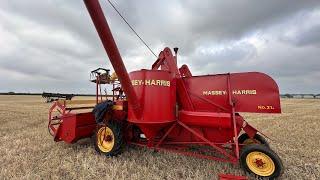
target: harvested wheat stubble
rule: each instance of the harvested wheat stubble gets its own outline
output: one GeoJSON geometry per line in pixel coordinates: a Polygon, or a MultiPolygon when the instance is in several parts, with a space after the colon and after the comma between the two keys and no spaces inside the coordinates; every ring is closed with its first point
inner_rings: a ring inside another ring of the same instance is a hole
{"type": "MultiPolygon", "coordinates": [[[[50,104],[46,104],[40,96],[0,96],[0,160],[1,164],[0,179],[89,179],[93,178],[116,179],[217,179],[217,173],[229,173],[237,175],[245,175],[240,167],[225,163],[193,158],[170,153],[156,153],[150,150],[135,147],[126,149],[121,156],[114,158],[108,158],[96,153],[89,139],[85,139],[71,145],[61,142],[56,144],[47,131],[47,115],[50,104]]],[[[283,161],[286,170],[280,179],[316,179],[320,177],[320,152],[319,147],[320,127],[320,100],[292,99],[283,99],[282,104],[282,115],[243,114],[246,119],[256,127],[272,138],[271,146],[279,155],[283,161]]]]}

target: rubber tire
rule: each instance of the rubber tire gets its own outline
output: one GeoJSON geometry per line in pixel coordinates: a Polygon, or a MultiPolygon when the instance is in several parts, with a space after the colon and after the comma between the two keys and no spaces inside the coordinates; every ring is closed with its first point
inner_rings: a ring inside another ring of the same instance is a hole
{"type": "Polygon", "coordinates": [[[245,171],[255,175],[255,176],[259,178],[263,178],[274,179],[282,175],[283,171],[283,165],[281,160],[279,156],[272,150],[264,145],[258,144],[251,144],[244,146],[241,150],[240,157],[239,161],[241,166],[245,171]],[[275,170],[273,174],[269,176],[260,176],[251,171],[247,165],[246,160],[247,155],[251,152],[255,152],[254,151],[262,152],[270,157],[273,161],[275,165],[275,170]]]}
{"type": "Polygon", "coordinates": [[[105,126],[105,124],[101,124],[97,125],[97,128],[95,133],[94,134],[93,141],[95,149],[98,153],[103,154],[109,157],[116,156],[122,153],[124,148],[125,142],[123,137],[122,126],[120,122],[109,120],[107,124],[107,128],[108,126],[112,131],[114,135],[114,145],[111,151],[109,152],[104,152],[99,149],[98,144],[98,139],[97,135],[100,128],[105,126]]]}
{"type": "MultiPolygon", "coordinates": [[[[254,139],[258,141],[263,145],[264,145],[269,148],[270,148],[269,144],[266,139],[262,136],[258,134],[255,134],[254,139]]],[[[238,141],[239,144],[242,144],[245,140],[251,138],[247,135],[249,134],[244,133],[243,134],[239,136],[238,141]]]]}

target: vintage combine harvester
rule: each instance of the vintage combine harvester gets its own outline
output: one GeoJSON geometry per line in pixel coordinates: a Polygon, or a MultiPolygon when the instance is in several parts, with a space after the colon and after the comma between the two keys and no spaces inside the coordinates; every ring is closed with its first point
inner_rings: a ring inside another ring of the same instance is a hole
{"type": "Polygon", "coordinates": [[[55,102],[49,112],[49,130],[54,137],[54,141],[64,141],[68,143],[73,143],[82,138],[93,136],[95,148],[99,152],[108,156],[115,156],[121,153],[125,144],[130,144],[147,147],[157,150],[166,150],[197,157],[228,162],[241,165],[243,169],[260,177],[276,178],[281,175],[283,168],[282,162],[278,156],[269,146],[262,133],[250,125],[239,113],[243,112],[260,113],[281,113],[278,87],[274,80],[265,74],[256,72],[232,73],[197,76],[193,76],[187,65],[177,66],[177,48],[174,48],[174,55],[168,47],[162,50],[150,69],[145,69],[134,71],[128,74],[110,30],[98,0],[84,0],[85,4],[119,81],[112,80],[111,75],[106,75],[103,82],[99,80],[101,74],[97,74],[93,82],[97,83],[97,98],[91,106],[76,108],[67,107],[75,101],[55,102]],[[99,90],[99,85],[104,83],[117,84],[114,90],[118,91],[116,97],[111,100],[103,99],[99,90]],[[74,112],[82,108],[91,110],[84,112],[74,112]],[[60,112],[53,116],[53,112],[60,112]]]}

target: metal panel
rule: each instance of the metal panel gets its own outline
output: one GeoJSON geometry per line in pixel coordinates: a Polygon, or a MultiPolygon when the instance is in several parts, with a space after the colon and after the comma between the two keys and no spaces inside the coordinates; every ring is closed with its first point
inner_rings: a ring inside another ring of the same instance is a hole
{"type": "Polygon", "coordinates": [[[142,108],[142,114],[141,118],[136,117],[133,112],[129,105],[128,120],[129,122],[138,123],[140,128],[145,130],[145,132],[148,128],[150,133],[144,132],[147,136],[153,136],[150,131],[150,127],[152,126],[154,131],[152,134],[156,134],[158,130],[170,123],[176,120],[176,115],[175,111],[176,107],[176,82],[171,73],[167,71],[157,70],[142,70],[138,71],[130,72],[130,77],[134,88],[142,108]]]}
{"type": "Polygon", "coordinates": [[[235,105],[235,111],[238,112],[270,113],[281,113],[280,100],[278,87],[276,83],[272,78],[265,74],[257,72],[248,72],[244,73],[237,73],[213,75],[195,76],[184,79],[188,92],[197,111],[224,112],[231,112],[231,107],[228,98],[228,76],[230,76],[230,86],[231,98],[235,105]]]}

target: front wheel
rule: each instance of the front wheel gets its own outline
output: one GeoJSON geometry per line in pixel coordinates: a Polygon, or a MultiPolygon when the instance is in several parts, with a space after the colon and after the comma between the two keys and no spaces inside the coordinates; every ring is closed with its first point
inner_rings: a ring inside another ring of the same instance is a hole
{"type": "Polygon", "coordinates": [[[240,163],[244,170],[257,176],[272,179],[279,177],[282,174],[283,170],[283,165],[281,160],[277,154],[269,148],[263,145],[259,144],[250,144],[243,147],[240,154],[240,163]]]}
{"type": "Polygon", "coordinates": [[[115,121],[108,121],[108,123],[106,124],[102,124],[98,125],[97,129],[93,138],[96,151],[107,156],[116,156],[121,153],[123,149],[124,141],[122,132],[122,128],[120,123],[115,121]]]}

